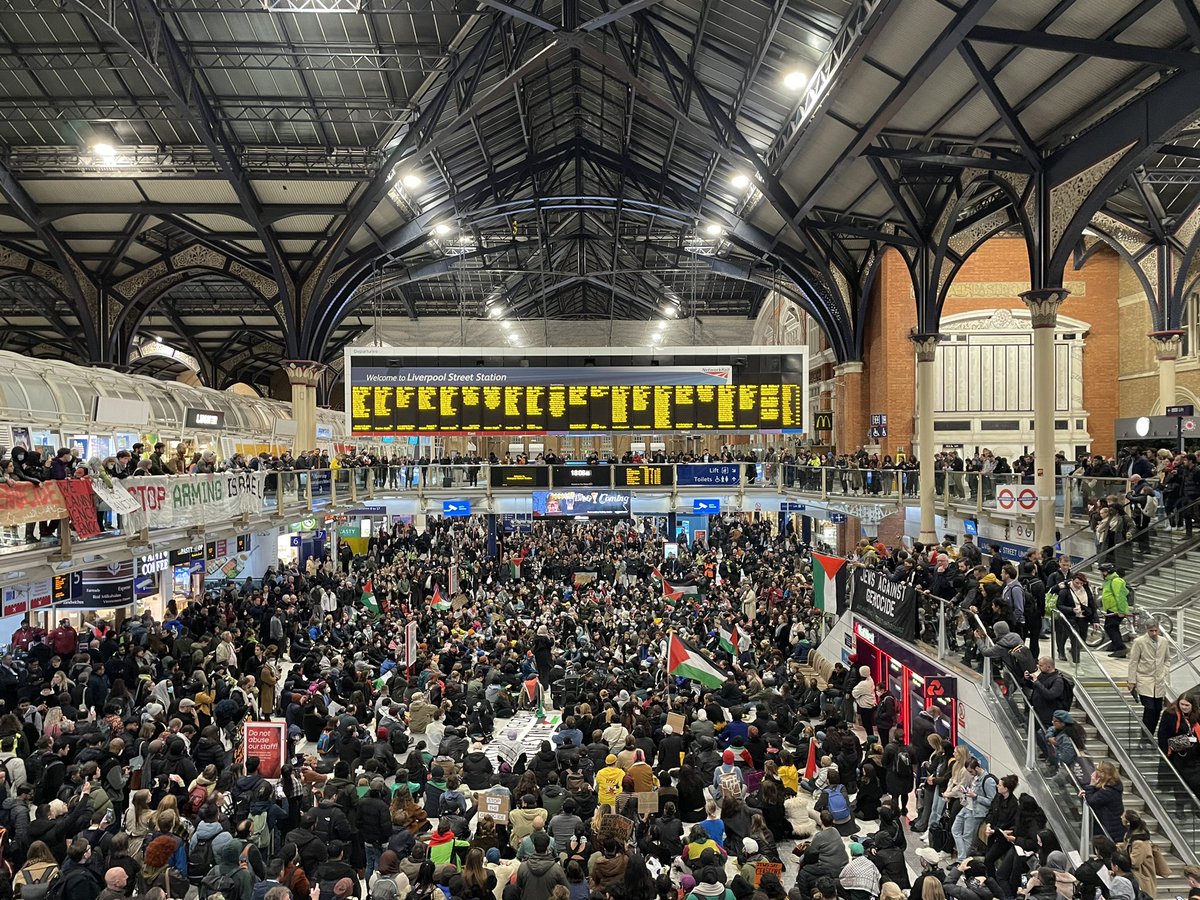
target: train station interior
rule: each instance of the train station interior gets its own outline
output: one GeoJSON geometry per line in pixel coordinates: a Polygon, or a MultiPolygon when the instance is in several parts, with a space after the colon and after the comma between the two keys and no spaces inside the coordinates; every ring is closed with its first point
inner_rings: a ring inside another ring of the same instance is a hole
{"type": "Polygon", "coordinates": [[[1200,148],[1200,6],[1189,0],[0,0],[0,900],[798,900],[1200,899],[1200,148]]]}

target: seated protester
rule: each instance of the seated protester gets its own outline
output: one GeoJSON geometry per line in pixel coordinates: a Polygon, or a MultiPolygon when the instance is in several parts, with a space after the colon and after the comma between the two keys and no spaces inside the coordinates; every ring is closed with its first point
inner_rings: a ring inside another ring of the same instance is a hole
{"type": "Polygon", "coordinates": [[[1128,853],[1123,850],[1116,850],[1111,857],[1111,882],[1109,888],[1109,897],[1113,900],[1136,900],[1138,889],[1138,884],[1133,872],[1133,867],[1128,853]]]}
{"type": "Polygon", "coordinates": [[[710,801],[706,806],[706,818],[700,825],[713,841],[720,845],[725,847],[726,826],[721,813],[721,808],[716,802],[710,801]]]}
{"type": "MultiPolygon", "coordinates": [[[[679,818],[675,804],[668,801],[661,815],[651,818],[647,825],[647,831],[641,846],[643,853],[656,858],[666,867],[676,858],[683,854],[684,825],[679,818]]],[[[554,820],[550,828],[554,830],[554,820]]]]}
{"type": "MultiPolygon", "coordinates": [[[[792,852],[801,858],[801,867],[795,883],[802,897],[811,891],[821,878],[832,876],[836,877],[849,862],[849,858],[846,846],[838,829],[834,824],[832,815],[827,808],[820,815],[820,828],[811,840],[797,845],[792,852]]],[[[830,892],[829,897],[833,898],[834,894],[830,892]]]]}
{"type": "MultiPolygon", "coordinates": [[[[530,857],[534,852],[535,840],[539,834],[546,834],[546,823],[540,816],[533,820],[533,829],[530,834],[523,838],[517,850],[517,858],[522,861],[530,857]]],[[[559,849],[552,835],[549,844],[549,852],[553,855],[557,856],[559,849]]]]}
{"type": "Polygon", "coordinates": [[[890,832],[883,831],[862,841],[868,857],[878,870],[885,881],[892,881],[907,891],[911,887],[911,883],[904,851],[896,846],[890,832]]]}
{"type": "Polygon", "coordinates": [[[497,877],[495,872],[486,868],[484,852],[475,847],[467,854],[462,869],[449,881],[452,896],[461,900],[493,900],[497,885],[497,877]]]}
{"type": "Polygon", "coordinates": [[[484,751],[483,743],[475,742],[468,753],[464,757],[462,766],[463,776],[469,788],[474,791],[481,790],[491,785],[495,773],[493,764],[484,751]]]}
{"type": "Polygon", "coordinates": [[[723,800],[721,807],[721,817],[724,824],[724,843],[728,851],[735,852],[739,849],[744,838],[748,837],[750,832],[750,815],[745,804],[737,797],[728,797],[723,800]]]}
{"type": "Polygon", "coordinates": [[[862,843],[852,842],[849,847],[850,861],[838,872],[838,883],[846,900],[873,900],[879,895],[880,885],[880,870],[874,862],[865,856],[866,849],[862,843]]]}
{"type": "Polygon", "coordinates": [[[1100,873],[1110,868],[1112,858],[1116,851],[1116,844],[1108,837],[1102,834],[1092,837],[1092,855],[1078,866],[1074,872],[1077,883],[1077,897],[1095,897],[1109,892],[1110,877],[1100,873]]]}
{"type": "Polygon", "coordinates": [[[728,783],[736,783],[736,789],[739,796],[743,787],[743,777],[741,768],[737,765],[734,750],[727,749],[722,753],[721,764],[715,768],[712,780],[712,796],[717,797],[730,792],[727,788],[728,783]]]}
{"type": "Polygon", "coordinates": [[[824,788],[828,783],[828,777],[830,772],[834,770],[833,761],[832,756],[824,755],[819,758],[817,769],[812,779],[804,779],[799,782],[801,788],[806,791],[814,793],[824,788]]]}
{"type": "MultiPolygon", "coordinates": [[[[1030,874],[1025,884],[1017,890],[1017,896],[1023,900],[1058,900],[1059,894],[1059,887],[1053,870],[1047,866],[1035,868],[1030,874]]],[[[1111,896],[1115,897],[1119,895],[1119,888],[1115,879],[1111,896]]]]}
{"type": "Polygon", "coordinates": [[[784,790],[780,781],[773,777],[765,777],[761,783],[759,790],[749,796],[746,801],[746,805],[760,812],[777,842],[791,837],[792,827],[787,817],[784,802],[784,790]]]}
{"type": "Polygon", "coordinates": [[[531,794],[523,794],[520,800],[520,807],[511,811],[509,816],[510,846],[514,851],[519,847],[522,840],[533,831],[533,822],[537,819],[541,819],[544,823],[548,817],[545,809],[537,805],[536,797],[531,794]]]}
{"type": "Polygon", "coordinates": [[[723,873],[717,866],[708,866],[695,873],[696,886],[684,896],[684,900],[735,900],[735,895],[731,889],[725,886],[723,873]]]}
{"type": "Polygon", "coordinates": [[[688,842],[684,845],[681,855],[685,865],[693,869],[706,852],[712,853],[719,859],[724,858],[726,854],[723,844],[714,840],[709,832],[701,825],[693,825],[688,835],[688,842]]]}
{"type": "MultiPolygon", "coordinates": [[[[459,836],[455,829],[456,821],[452,816],[444,816],[439,819],[437,827],[428,838],[428,857],[438,867],[451,864],[456,867],[461,863],[471,846],[470,841],[459,836]]],[[[467,834],[464,827],[460,833],[467,834]]]]}
{"type": "Polygon", "coordinates": [[[604,890],[623,881],[629,858],[624,848],[612,834],[600,837],[600,849],[593,853],[588,863],[589,880],[593,890],[604,890]]]}
{"type": "Polygon", "coordinates": [[[854,799],[854,815],[861,820],[870,821],[878,819],[881,801],[884,793],[880,769],[873,762],[863,762],[859,784],[859,789],[854,799]]]}
{"type": "Polygon", "coordinates": [[[822,821],[824,812],[828,811],[832,818],[832,823],[840,833],[847,837],[855,833],[857,827],[854,818],[850,801],[836,771],[830,771],[828,785],[816,795],[815,801],[809,812],[809,817],[818,822],[822,821]]]}

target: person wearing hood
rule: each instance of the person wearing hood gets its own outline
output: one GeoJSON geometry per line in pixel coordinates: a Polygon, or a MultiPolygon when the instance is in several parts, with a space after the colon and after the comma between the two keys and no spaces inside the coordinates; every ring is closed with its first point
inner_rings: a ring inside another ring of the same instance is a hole
{"type": "Polygon", "coordinates": [[[424,693],[418,692],[413,695],[408,712],[409,730],[412,735],[424,734],[428,725],[432,722],[438,707],[426,701],[424,693]]]}
{"type": "Polygon", "coordinates": [[[374,900],[394,900],[407,897],[410,890],[410,880],[399,868],[400,859],[392,850],[386,850],[379,856],[375,870],[368,878],[368,896],[374,900]]]}
{"type": "MultiPolygon", "coordinates": [[[[253,889],[254,878],[248,865],[243,865],[243,844],[235,839],[222,842],[214,841],[213,850],[214,871],[232,879],[233,890],[225,893],[225,900],[251,900],[253,889]]],[[[211,873],[205,875],[206,879],[210,877],[211,873]]]]}
{"type": "Polygon", "coordinates": [[[707,866],[696,873],[696,884],[686,896],[684,900],[735,900],[735,893],[724,884],[722,873],[716,866],[707,866]]]}
{"type": "Polygon", "coordinates": [[[549,900],[554,887],[558,885],[567,886],[568,882],[564,871],[556,858],[549,852],[550,838],[548,834],[542,833],[534,841],[534,854],[520,864],[516,874],[516,884],[521,900],[549,900]]]}
{"type": "Polygon", "coordinates": [[[906,890],[910,888],[911,882],[905,858],[904,850],[898,847],[890,832],[882,831],[863,841],[868,857],[879,871],[883,879],[892,881],[906,890]]]}
{"type": "Polygon", "coordinates": [[[606,807],[612,812],[615,808],[616,799],[620,793],[625,773],[617,764],[617,756],[610,752],[605,759],[605,766],[596,773],[595,781],[597,798],[597,802],[601,807],[606,807]]]}
{"type": "Polygon", "coordinates": [[[613,835],[606,835],[600,839],[600,849],[593,853],[588,862],[589,880],[593,890],[602,890],[623,880],[629,857],[613,835]]]}
{"type": "Polygon", "coordinates": [[[465,781],[469,788],[474,791],[479,791],[488,787],[492,782],[494,774],[494,766],[484,750],[483,743],[476,742],[471,745],[470,751],[464,756],[462,768],[465,781]]]}

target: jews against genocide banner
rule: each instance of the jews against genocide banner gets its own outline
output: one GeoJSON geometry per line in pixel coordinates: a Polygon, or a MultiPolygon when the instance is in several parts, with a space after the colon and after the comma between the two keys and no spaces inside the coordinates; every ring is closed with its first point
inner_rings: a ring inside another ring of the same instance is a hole
{"type": "Polygon", "coordinates": [[[279,780],[287,752],[286,739],[286,722],[254,722],[246,721],[244,725],[244,745],[246,757],[254,756],[259,759],[258,773],[264,778],[270,780],[279,780]]]}
{"type": "Polygon", "coordinates": [[[906,640],[915,640],[917,633],[917,603],[915,589],[908,583],[891,581],[884,572],[864,568],[855,570],[852,594],[852,610],[855,614],[872,622],[889,633],[906,640]]]}
{"type": "Polygon", "coordinates": [[[217,473],[181,477],[159,476],[126,479],[124,486],[137,501],[146,515],[146,525],[151,528],[225,522],[244,513],[257,513],[263,508],[265,479],[259,473],[217,473]]]}

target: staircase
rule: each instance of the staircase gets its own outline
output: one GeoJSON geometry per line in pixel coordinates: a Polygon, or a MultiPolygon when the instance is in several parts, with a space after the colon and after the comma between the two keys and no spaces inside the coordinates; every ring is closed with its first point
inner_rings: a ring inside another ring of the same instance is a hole
{"type": "MultiPolygon", "coordinates": [[[[1086,682],[1080,685],[1088,694],[1088,702],[1103,721],[1112,739],[1119,742],[1132,763],[1144,776],[1151,787],[1159,805],[1196,848],[1200,836],[1200,810],[1186,793],[1173,789],[1180,783],[1173,770],[1161,771],[1167,768],[1150,740],[1139,727],[1143,709],[1132,704],[1130,696],[1114,693],[1106,680],[1101,684],[1086,682]]],[[[1173,875],[1159,879],[1158,897],[1174,897],[1187,894],[1188,886],[1183,874],[1184,861],[1179,858],[1171,841],[1162,831],[1158,820],[1126,773],[1122,772],[1122,779],[1125,784],[1125,808],[1139,812],[1147,824],[1153,840],[1169,863],[1173,875]]],[[[1093,760],[1117,758],[1091,720],[1092,713],[1081,716],[1087,736],[1087,755],[1093,760]]]]}

